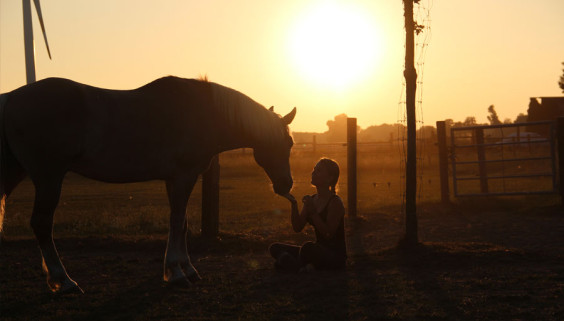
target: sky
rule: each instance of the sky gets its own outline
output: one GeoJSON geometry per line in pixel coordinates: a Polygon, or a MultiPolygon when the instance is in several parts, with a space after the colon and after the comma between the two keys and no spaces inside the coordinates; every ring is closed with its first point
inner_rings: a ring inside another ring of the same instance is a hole
{"type": "MultiPolygon", "coordinates": [[[[113,0],[43,0],[42,11],[52,56],[49,60],[34,7],[33,9],[37,78],[62,77],[104,88],[125,89],[136,88],[168,74],[192,79],[206,74],[209,80],[241,91],[266,107],[275,106],[275,111],[284,115],[296,106],[298,113],[290,128],[294,131],[327,131],[326,122],[343,113],[356,118],[360,127],[404,121],[403,72],[405,35],[402,0],[350,0],[346,1],[294,0],[274,1],[254,0],[169,0],[165,1],[113,0]]],[[[416,9],[416,21],[426,26],[418,37],[419,87],[418,100],[422,101],[417,116],[420,125],[434,125],[437,120],[463,121],[467,116],[475,116],[478,122],[487,122],[488,106],[494,105],[500,119],[515,119],[518,114],[527,112],[529,97],[562,96],[558,81],[563,72],[564,52],[564,0],[472,0],[421,0],[416,9]]],[[[22,2],[18,0],[0,0],[0,92],[10,91],[25,84],[22,2]]]]}

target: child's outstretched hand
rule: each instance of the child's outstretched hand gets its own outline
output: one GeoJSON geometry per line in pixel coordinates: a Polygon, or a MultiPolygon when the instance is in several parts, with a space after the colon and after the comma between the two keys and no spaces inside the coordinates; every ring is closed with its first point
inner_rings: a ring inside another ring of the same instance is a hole
{"type": "Polygon", "coordinates": [[[304,207],[307,212],[307,216],[313,215],[316,211],[314,203],[313,197],[309,195],[305,195],[302,199],[302,201],[304,205],[304,207]]]}

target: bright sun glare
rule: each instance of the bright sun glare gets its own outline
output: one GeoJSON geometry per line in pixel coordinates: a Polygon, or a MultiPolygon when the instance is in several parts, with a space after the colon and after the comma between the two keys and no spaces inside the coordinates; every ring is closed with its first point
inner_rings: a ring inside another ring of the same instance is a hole
{"type": "Polygon", "coordinates": [[[376,24],[370,16],[360,8],[349,5],[333,3],[324,3],[316,6],[305,12],[299,19],[291,35],[291,51],[293,59],[302,75],[317,85],[338,90],[343,90],[364,79],[372,73],[380,57],[382,50],[376,24]]]}

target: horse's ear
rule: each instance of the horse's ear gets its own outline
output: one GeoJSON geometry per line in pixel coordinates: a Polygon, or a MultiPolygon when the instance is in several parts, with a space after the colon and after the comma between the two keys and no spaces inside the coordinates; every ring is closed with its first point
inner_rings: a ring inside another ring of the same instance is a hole
{"type": "Polygon", "coordinates": [[[269,109],[269,111],[274,112],[274,106],[271,106],[269,109]]]}
{"type": "Polygon", "coordinates": [[[296,107],[294,107],[292,111],[282,118],[283,120],[286,124],[290,124],[293,120],[296,114],[296,107]]]}

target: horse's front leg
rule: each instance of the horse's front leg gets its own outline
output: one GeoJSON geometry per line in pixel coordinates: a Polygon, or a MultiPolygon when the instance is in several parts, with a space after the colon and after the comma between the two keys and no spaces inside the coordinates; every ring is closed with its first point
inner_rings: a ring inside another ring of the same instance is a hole
{"type": "Polygon", "coordinates": [[[60,195],[62,179],[62,178],[34,181],[36,192],[33,211],[31,221],[31,225],[40,247],[43,260],[43,268],[47,275],[47,282],[52,291],[60,293],[71,292],[78,292],[83,293],[82,289],[68,275],[60,259],[55,246],[52,235],[54,213],[58,203],[60,195]]]}
{"type": "Polygon", "coordinates": [[[186,238],[187,228],[186,211],[187,203],[198,176],[197,175],[184,179],[176,179],[166,181],[167,193],[171,210],[169,233],[164,265],[164,280],[170,284],[186,283],[187,285],[200,279],[198,272],[191,263],[187,249],[186,238]]]}

